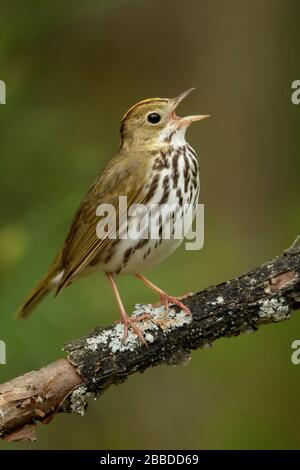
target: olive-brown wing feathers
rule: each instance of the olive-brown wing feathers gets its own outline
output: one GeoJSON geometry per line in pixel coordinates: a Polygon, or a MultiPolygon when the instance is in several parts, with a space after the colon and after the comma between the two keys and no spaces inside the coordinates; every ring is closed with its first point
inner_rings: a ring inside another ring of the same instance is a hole
{"type": "MultiPolygon", "coordinates": [[[[56,295],[74,279],[88,265],[105,250],[109,248],[113,240],[112,233],[108,233],[106,237],[100,239],[97,234],[97,228],[100,218],[97,214],[97,208],[102,204],[110,204],[115,208],[117,216],[116,223],[122,215],[118,213],[119,211],[119,196],[126,196],[128,208],[132,204],[142,203],[144,196],[144,189],[146,176],[149,163],[146,158],[125,155],[115,157],[109,164],[101,175],[91,187],[76,213],[63,249],[62,258],[64,270],[64,275],[57,289],[56,295]]],[[[108,225],[114,227],[114,221],[111,221],[108,225]]]]}

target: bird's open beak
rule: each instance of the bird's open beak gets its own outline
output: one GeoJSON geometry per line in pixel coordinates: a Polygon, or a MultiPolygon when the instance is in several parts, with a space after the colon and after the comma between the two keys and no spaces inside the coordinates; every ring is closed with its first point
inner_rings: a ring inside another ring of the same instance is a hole
{"type": "Polygon", "coordinates": [[[197,115],[182,117],[176,115],[176,110],[180,102],[192,92],[196,88],[191,88],[180,94],[178,97],[174,98],[174,104],[173,108],[171,112],[171,119],[177,123],[178,127],[185,126],[189,126],[191,123],[205,119],[211,116],[209,115],[197,115]]]}

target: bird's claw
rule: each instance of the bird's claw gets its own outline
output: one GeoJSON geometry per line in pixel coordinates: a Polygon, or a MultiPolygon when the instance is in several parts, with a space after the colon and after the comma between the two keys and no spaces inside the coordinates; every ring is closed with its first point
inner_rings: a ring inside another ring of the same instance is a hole
{"type": "Polygon", "coordinates": [[[120,323],[124,325],[124,334],[122,339],[122,343],[125,344],[127,339],[128,335],[129,328],[131,328],[134,333],[138,336],[142,344],[144,344],[148,348],[148,344],[145,339],[143,333],[139,327],[135,324],[137,323],[146,320],[151,320],[151,314],[143,314],[135,317],[131,317],[127,315],[122,317],[122,319],[116,321],[116,323],[120,323]]]}
{"type": "Polygon", "coordinates": [[[171,295],[165,294],[161,294],[160,296],[160,300],[157,304],[153,304],[154,308],[159,306],[164,305],[166,312],[168,313],[170,308],[170,304],[174,304],[178,306],[181,310],[183,310],[186,314],[187,315],[192,317],[192,314],[189,308],[180,301],[183,300],[188,297],[190,297],[194,295],[193,293],[188,293],[183,296],[179,297],[169,296],[171,295]]]}

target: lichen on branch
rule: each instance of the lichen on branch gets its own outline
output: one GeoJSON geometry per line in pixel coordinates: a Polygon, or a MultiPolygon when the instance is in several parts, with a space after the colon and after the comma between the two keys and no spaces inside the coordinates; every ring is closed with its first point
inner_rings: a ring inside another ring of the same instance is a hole
{"type": "Polygon", "coordinates": [[[132,374],[160,364],[185,364],[190,360],[190,350],[209,347],[218,338],[236,336],[244,332],[255,331],[262,325],[289,319],[292,314],[300,307],[300,244],[298,238],[290,248],[273,260],[260,266],[252,271],[218,285],[210,287],[185,300],[186,304],[192,312],[192,320],[174,305],[168,313],[161,307],[157,308],[147,305],[137,305],[133,315],[138,315],[151,311],[154,319],[140,322],[148,343],[148,347],[140,343],[135,334],[130,332],[127,344],[122,343],[123,325],[114,325],[107,328],[97,327],[88,335],[65,345],[67,358],[61,359],[37,371],[31,372],[0,386],[0,437],[10,440],[33,438],[33,426],[37,421],[48,423],[57,412],[76,412],[83,415],[87,405],[87,398],[98,398],[111,384],[120,384],[132,374]]]}

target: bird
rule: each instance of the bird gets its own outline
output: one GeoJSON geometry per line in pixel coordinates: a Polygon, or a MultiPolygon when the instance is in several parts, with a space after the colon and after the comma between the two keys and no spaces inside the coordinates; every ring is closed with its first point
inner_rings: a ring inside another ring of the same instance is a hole
{"type": "Polygon", "coordinates": [[[56,296],[66,287],[86,275],[96,271],[103,271],[110,282],[121,316],[120,322],[124,325],[123,341],[126,342],[129,329],[140,338],[141,342],[147,344],[137,323],[147,318],[147,314],[135,317],[131,317],[127,314],[116,284],[115,277],[120,274],[128,274],[134,276],[159,295],[161,304],[168,310],[170,304],[176,305],[187,315],[191,315],[190,309],[182,302],[186,296],[176,297],[168,294],[143,275],[145,271],[159,264],[176,250],[185,236],[174,238],[174,228],[182,222],[185,204],[191,206],[194,214],[199,195],[199,172],[196,151],[186,141],[185,136],[187,128],[194,122],[206,119],[210,115],[196,115],[181,117],[176,114],[177,107],[195,88],[191,88],[174,98],[151,98],[140,101],[129,109],[123,117],[120,132],[120,144],[118,152],[111,160],[89,189],[76,212],[62,248],[54,259],[47,273],[27,297],[17,313],[17,317],[26,318],[49,292],[56,291],[56,296]],[[173,223],[172,236],[164,237],[163,217],[157,215],[155,222],[158,228],[158,235],[145,237],[141,232],[135,236],[123,236],[128,228],[135,228],[139,224],[148,226],[148,220],[135,209],[142,206],[146,209],[163,206],[175,208],[168,217],[173,223]],[[99,207],[111,207],[119,217],[110,228],[113,217],[99,216],[99,207]],[[106,224],[99,238],[99,225],[101,221],[106,224]],[[127,204],[124,209],[120,201],[121,196],[126,199],[127,204]],[[125,219],[132,208],[132,215],[125,219]]]}

